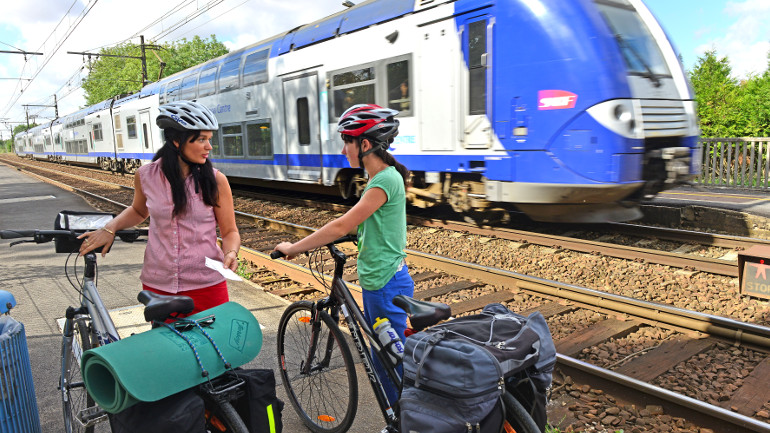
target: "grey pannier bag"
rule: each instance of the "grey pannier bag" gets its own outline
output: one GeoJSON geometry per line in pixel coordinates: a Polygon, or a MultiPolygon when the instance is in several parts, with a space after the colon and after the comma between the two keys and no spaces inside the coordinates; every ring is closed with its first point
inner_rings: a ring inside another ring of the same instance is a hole
{"type": "MultiPolygon", "coordinates": [[[[404,362],[404,386],[399,404],[402,433],[473,433],[501,432],[504,416],[503,407],[500,401],[508,379],[522,374],[535,376],[549,387],[555,356],[555,348],[543,316],[539,312],[526,317],[513,313],[500,304],[489,304],[478,314],[455,319],[412,335],[406,339],[404,362]]],[[[538,397],[545,401],[545,388],[538,387],[542,395],[538,397]]],[[[530,402],[523,407],[531,408],[530,402]]]]}

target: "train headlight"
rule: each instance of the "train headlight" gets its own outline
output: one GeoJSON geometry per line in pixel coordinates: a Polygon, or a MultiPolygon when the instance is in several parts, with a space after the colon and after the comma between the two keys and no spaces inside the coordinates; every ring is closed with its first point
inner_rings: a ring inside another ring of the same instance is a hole
{"type": "Polygon", "coordinates": [[[618,134],[627,138],[631,138],[640,139],[644,138],[642,123],[641,110],[635,100],[618,99],[604,102],[590,107],[587,111],[598,123],[610,130],[618,134]]]}

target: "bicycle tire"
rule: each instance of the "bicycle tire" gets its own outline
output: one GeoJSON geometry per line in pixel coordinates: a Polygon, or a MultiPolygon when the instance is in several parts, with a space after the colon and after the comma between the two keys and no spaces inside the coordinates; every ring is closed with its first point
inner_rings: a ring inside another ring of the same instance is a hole
{"type": "Polygon", "coordinates": [[[72,322],[73,334],[70,350],[65,352],[64,339],[62,347],[62,360],[60,380],[60,389],[63,407],[65,433],[94,433],[94,426],[84,427],[77,417],[77,413],[87,408],[96,406],[96,404],[86,389],[81,376],[79,360],[83,352],[97,346],[98,342],[92,341],[89,329],[90,318],[80,318],[72,322]]]}
{"type": "Polygon", "coordinates": [[[278,325],[277,348],[280,374],[289,400],[304,424],[312,431],[319,433],[339,433],[348,431],[356,415],[358,399],[358,385],[355,367],[349,346],[338,326],[326,312],[321,312],[321,328],[319,342],[313,357],[313,363],[318,362],[324,356],[328,341],[333,343],[329,365],[308,374],[302,374],[301,370],[306,360],[312,335],[311,316],[314,303],[307,301],[299,301],[290,305],[284,312],[278,325]]]}
{"type": "MultiPolygon", "coordinates": [[[[211,405],[214,414],[222,423],[225,429],[223,433],[249,433],[249,431],[241,417],[229,401],[216,402],[209,399],[207,406],[211,405]]],[[[207,421],[207,427],[211,426],[212,419],[208,416],[207,421]]],[[[218,427],[215,429],[209,431],[221,431],[218,427]]]]}
{"type": "Polygon", "coordinates": [[[512,426],[517,433],[541,433],[541,431],[529,413],[517,399],[509,392],[505,392],[503,395],[503,402],[505,406],[506,421],[512,426]]]}

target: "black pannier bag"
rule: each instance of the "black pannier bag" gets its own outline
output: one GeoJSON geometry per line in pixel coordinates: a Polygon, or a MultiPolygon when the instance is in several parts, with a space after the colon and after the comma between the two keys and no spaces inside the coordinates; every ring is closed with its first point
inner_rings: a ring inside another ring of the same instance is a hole
{"type": "Polygon", "coordinates": [[[111,429],[113,433],[206,433],[204,400],[193,390],[189,389],[156,401],[150,402],[140,402],[118,413],[109,415],[111,429]]]}
{"type": "Polygon", "coordinates": [[[537,312],[525,317],[512,312],[500,304],[488,304],[479,314],[458,318],[417,333],[406,339],[404,362],[404,385],[399,405],[400,409],[401,431],[413,433],[475,433],[500,432],[502,428],[503,408],[500,403],[504,385],[517,399],[526,398],[521,404],[528,410],[542,432],[545,431],[547,391],[551,383],[551,375],[556,359],[556,352],[545,318],[537,312]]]}
{"type": "Polygon", "coordinates": [[[245,381],[245,394],[232,403],[234,407],[243,420],[250,433],[282,433],[282,411],[284,404],[276,395],[275,389],[276,385],[273,369],[243,369],[237,368],[224,374],[236,376],[245,381]]]}

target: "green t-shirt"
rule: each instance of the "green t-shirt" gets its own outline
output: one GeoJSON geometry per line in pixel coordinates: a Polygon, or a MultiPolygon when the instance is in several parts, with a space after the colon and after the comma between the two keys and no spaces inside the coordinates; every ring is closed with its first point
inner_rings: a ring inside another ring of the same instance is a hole
{"type": "Polygon", "coordinates": [[[369,181],[364,193],[372,188],[379,188],[386,193],[387,201],[358,227],[358,247],[359,253],[357,263],[359,281],[362,287],[367,290],[377,290],[381,288],[395,275],[400,264],[406,256],[404,249],[406,245],[406,215],[405,208],[406,200],[403,179],[395,167],[391,166],[378,173],[369,181]]]}

